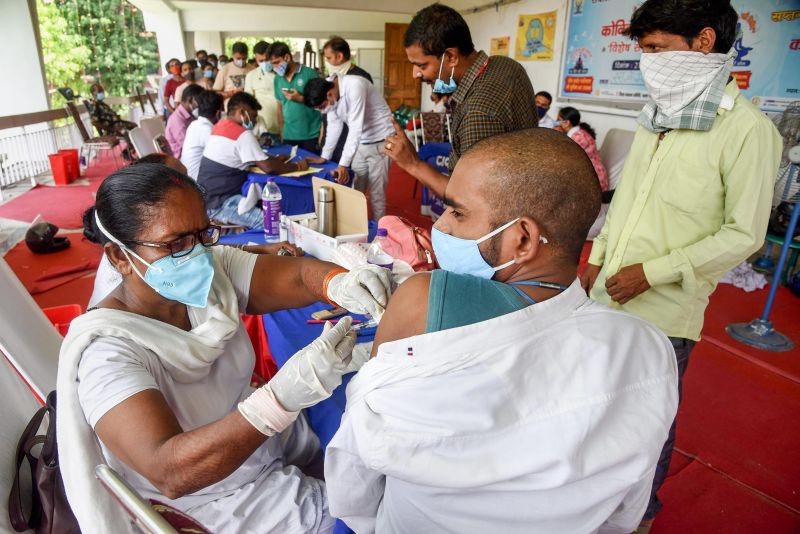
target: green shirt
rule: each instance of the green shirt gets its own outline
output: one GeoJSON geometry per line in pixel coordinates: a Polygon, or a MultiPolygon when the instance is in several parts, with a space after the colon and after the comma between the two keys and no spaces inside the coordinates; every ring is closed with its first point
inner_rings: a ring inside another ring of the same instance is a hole
{"type": "Polygon", "coordinates": [[[523,309],[528,305],[511,285],[467,275],[458,274],[443,270],[434,270],[431,274],[431,279],[429,287],[428,312],[426,326],[426,333],[436,332],[485,321],[523,309]]]}
{"type": "Polygon", "coordinates": [[[781,156],[782,139],[769,119],[742,96],[734,80],[726,86],[727,103],[723,100],[711,131],[675,130],[667,132],[660,143],[658,135],[639,126],[601,233],[594,241],[589,263],[603,267],[590,293],[594,300],[647,319],[669,336],[699,340],[708,299],[722,275],[759,249],[765,237],[776,175],[781,156]],[[605,288],[606,279],[623,267],[643,263],[645,276],[652,287],[622,306],[612,301],[605,288]]]}
{"type": "Polygon", "coordinates": [[[319,112],[301,102],[295,102],[287,99],[281,89],[286,88],[295,90],[302,95],[306,84],[309,80],[319,77],[316,71],[300,64],[300,70],[294,73],[290,82],[283,76],[275,75],[274,84],[275,96],[282,106],[283,122],[283,128],[282,135],[285,140],[294,140],[299,141],[319,138],[321,125],[321,117],[319,112]]]}

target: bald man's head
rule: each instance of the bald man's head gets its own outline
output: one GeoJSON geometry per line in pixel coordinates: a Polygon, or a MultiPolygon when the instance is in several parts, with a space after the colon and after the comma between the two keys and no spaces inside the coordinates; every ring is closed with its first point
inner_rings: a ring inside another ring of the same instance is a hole
{"type": "Polygon", "coordinates": [[[547,238],[556,256],[577,264],[587,235],[600,210],[601,192],[598,180],[592,164],[582,148],[562,133],[546,128],[534,128],[487,138],[474,145],[459,160],[457,166],[470,168],[469,179],[482,183],[480,190],[490,208],[491,226],[496,227],[518,217],[529,216],[540,226],[541,234],[547,238]]]}

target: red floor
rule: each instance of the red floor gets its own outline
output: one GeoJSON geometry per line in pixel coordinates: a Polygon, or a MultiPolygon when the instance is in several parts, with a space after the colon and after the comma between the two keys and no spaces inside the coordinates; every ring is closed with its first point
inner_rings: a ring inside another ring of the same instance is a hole
{"type": "MultiPolygon", "coordinates": [[[[748,321],[760,315],[768,289],[749,293],[721,284],[710,300],[702,341],[695,348],[684,382],[684,399],[678,415],[677,446],[670,473],[661,493],[664,506],[651,533],[745,533],[774,534],[800,532],[800,365],[800,348],[786,353],[768,353],[746,347],[728,337],[723,328],[733,322],[748,321]]],[[[82,241],[80,234],[70,234],[74,246],[68,255],[35,257],[22,244],[4,257],[42,307],[76,302],[85,305],[92,290],[93,276],[86,274],[100,255],[99,247],[82,241]]],[[[78,214],[87,206],[102,177],[112,169],[106,161],[88,170],[90,186],[69,186],[81,191],[55,192],[55,202],[47,195],[57,188],[38,188],[0,207],[0,217],[12,212],[23,220],[30,220],[38,213],[61,217],[71,226],[79,219],[78,214]]],[[[402,216],[429,228],[431,220],[419,214],[419,192],[413,197],[414,180],[393,167],[387,194],[388,212],[402,216]]],[[[771,316],[776,328],[800,344],[800,300],[781,287],[771,316]]]]}

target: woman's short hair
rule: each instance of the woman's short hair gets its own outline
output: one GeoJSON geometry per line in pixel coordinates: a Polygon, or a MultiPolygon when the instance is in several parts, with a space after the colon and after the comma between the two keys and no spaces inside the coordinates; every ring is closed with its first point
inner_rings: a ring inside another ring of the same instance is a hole
{"type": "Polygon", "coordinates": [[[85,212],[83,217],[84,235],[91,241],[104,244],[110,240],[98,229],[95,219],[96,212],[105,229],[121,242],[128,243],[138,239],[143,229],[153,222],[148,217],[154,207],[162,204],[169,193],[175,189],[184,188],[195,192],[203,199],[203,191],[193,179],[163,164],[157,163],[137,163],[114,172],[104,180],[96,194],[96,203],[85,212]]]}

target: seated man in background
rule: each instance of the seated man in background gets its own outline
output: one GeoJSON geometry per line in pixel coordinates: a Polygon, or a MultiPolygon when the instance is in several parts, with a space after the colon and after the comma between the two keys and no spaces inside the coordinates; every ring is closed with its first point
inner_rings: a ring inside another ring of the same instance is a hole
{"type": "Polygon", "coordinates": [[[198,113],[198,119],[190,123],[186,131],[180,158],[181,163],[185,166],[187,175],[197,180],[201,159],[213,126],[220,120],[223,107],[223,100],[221,95],[213,91],[203,91],[196,98],[198,113]]]}
{"type": "Polygon", "coordinates": [[[325,159],[331,159],[344,125],[349,127],[345,144],[335,172],[338,183],[347,183],[350,177],[348,167],[352,168],[356,176],[356,187],[362,191],[368,191],[372,210],[372,220],[378,220],[385,214],[386,206],[385,190],[388,183],[389,157],[383,152],[383,141],[395,132],[391,122],[391,112],[384,98],[373,84],[361,76],[334,75],[331,81],[320,78],[311,79],[306,85],[304,91],[304,104],[325,114],[328,120],[325,144],[321,156],[325,159]]]}
{"type": "Polygon", "coordinates": [[[103,85],[99,83],[94,83],[90,88],[93,100],[92,121],[93,126],[97,129],[100,135],[113,135],[123,137],[127,140],[129,131],[137,126],[136,124],[130,121],[123,120],[109,105],[104,102],[106,96],[103,85]]]}
{"type": "Polygon", "coordinates": [[[632,532],[645,512],[657,460],[677,406],[677,369],[669,339],[649,323],[590,301],[577,280],[577,268],[585,236],[600,207],[600,190],[591,163],[579,146],[551,129],[536,128],[495,136],[479,142],[460,159],[446,188],[447,211],[433,228],[433,246],[443,270],[411,277],[393,295],[375,338],[373,358],[356,375],[347,388],[347,407],[339,429],[327,449],[325,468],[331,513],[359,532],[501,532],[505,533],[632,532]]]}
{"type": "Polygon", "coordinates": [[[538,119],[538,126],[541,127],[553,128],[557,125],[557,121],[550,117],[548,113],[552,103],[552,95],[546,91],[540,91],[535,94],[535,99],[536,111],[538,119]]]}
{"type": "Polygon", "coordinates": [[[202,156],[197,179],[205,191],[208,214],[210,218],[227,224],[235,224],[256,229],[263,229],[263,214],[260,206],[252,207],[243,213],[239,213],[239,203],[242,199],[241,190],[242,186],[247,179],[248,169],[253,164],[268,174],[279,174],[308,169],[308,162],[304,159],[296,163],[286,163],[287,156],[270,157],[264,152],[251,131],[257,119],[257,112],[261,107],[255,97],[245,92],[239,92],[228,100],[226,117],[214,125],[202,156]]]}
{"type": "Polygon", "coordinates": [[[187,129],[192,122],[196,119],[198,113],[196,99],[204,90],[197,83],[189,86],[183,91],[180,103],[175,109],[167,121],[165,129],[165,137],[170,147],[171,152],[175,157],[180,159],[182,153],[182,149],[187,129]]]}

